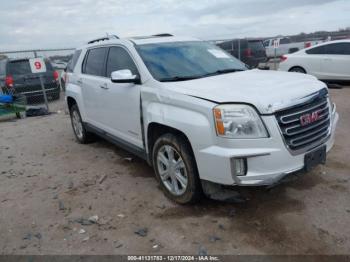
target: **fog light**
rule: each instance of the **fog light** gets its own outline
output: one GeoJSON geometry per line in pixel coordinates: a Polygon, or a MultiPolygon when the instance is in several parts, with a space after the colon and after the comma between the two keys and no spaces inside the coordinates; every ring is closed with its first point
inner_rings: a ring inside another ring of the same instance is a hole
{"type": "Polygon", "coordinates": [[[232,176],[242,176],[246,175],[247,171],[247,162],[246,158],[231,158],[231,168],[232,176]]]}

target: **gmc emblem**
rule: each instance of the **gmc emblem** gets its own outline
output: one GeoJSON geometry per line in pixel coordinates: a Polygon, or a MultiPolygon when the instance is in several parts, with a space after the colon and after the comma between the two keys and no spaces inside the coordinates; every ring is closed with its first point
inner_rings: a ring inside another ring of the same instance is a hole
{"type": "Polygon", "coordinates": [[[305,114],[301,116],[300,117],[300,122],[301,126],[309,125],[310,124],[315,122],[323,117],[320,113],[321,111],[322,110],[318,110],[311,113],[305,114]]]}

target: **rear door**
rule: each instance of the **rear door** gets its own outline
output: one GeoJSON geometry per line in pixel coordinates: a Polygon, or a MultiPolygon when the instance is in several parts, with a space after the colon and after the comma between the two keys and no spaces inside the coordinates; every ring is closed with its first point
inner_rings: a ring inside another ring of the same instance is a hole
{"type": "Polygon", "coordinates": [[[104,128],[101,120],[101,116],[103,116],[103,110],[104,105],[99,103],[99,98],[103,92],[102,88],[105,86],[108,80],[105,76],[105,62],[108,49],[107,47],[96,47],[88,50],[85,56],[82,71],[82,73],[77,81],[77,83],[81,85],[82,95],[84,104],[86,119],[88,122],[100,128],[104,128]]]}
{"type": "Polygon", "coordinates": [[[301,66],[306,69],[307,73],[315,76],[319,79],[325,79],[325,75],[322,68],[322,61],[324,60],[325,56],[326,50],[324,45],[320,46],[319,46],[306,50],[305,51],[306,56],[301,55],[298,59],[298,66],[301,66]]]}
{"type": "Polygon", "coordinates": [[[331,44],[325,45],[325,54],[322,60],[321,65],[321,70],[323,74],[324,79],[331,80],[350,80],[350,43],[333,43],[331,44]]]}

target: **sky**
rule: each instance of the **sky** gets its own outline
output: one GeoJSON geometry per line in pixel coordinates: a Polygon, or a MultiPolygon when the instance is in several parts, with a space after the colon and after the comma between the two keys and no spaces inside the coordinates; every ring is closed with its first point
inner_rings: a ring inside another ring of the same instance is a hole
{"type": "Polygon", "coordinates": [[[279,35],[286,35],[323,30],[336,30],[343,28],[350,27],[350,0],[99,0],[0,0],[0,50],[20,50],[36,48],[55,48],[76,47],[92,39],[104,36],[108,33],[124,37],[139,35],[149,35],[159,33],[170,33],[183,36],[192,36],[206,40],[223,39],[242,37],[261,37],[279,35]]]}

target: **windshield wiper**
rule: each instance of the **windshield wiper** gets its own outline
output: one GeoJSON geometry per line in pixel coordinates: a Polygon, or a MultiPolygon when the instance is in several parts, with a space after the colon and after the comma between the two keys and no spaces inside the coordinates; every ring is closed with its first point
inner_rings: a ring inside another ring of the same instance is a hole
{"type": "Polygon", "coordinates": [[[183,81],[195,79],[201,78],[203,76],[174,76],[176,77],[163,78],[158,81],[163,82],[170,82],[183,81]]]}
{"type": "Polygon", "coordinates": [[[232,69],[226,69],[218,70],[214,72],[206,74],[205,76],[211,76],[230,73],[234,72],[243,71],[245,70],[243,69],[234,69],[230,68],[232,69]]]}
{"type": "Polygon", "coordinates": [[[221,69],[223,70],[218,70],[214,72],[205,74],[204,75],[194,76],[178,76],[166,78],[163,78],[158,81],[162,82],[170,82],[183,81],[197,79],[206,77],[211,76],[223,74],[235,72],[240,71],[244,71],[244,69],[221,69]]]}

